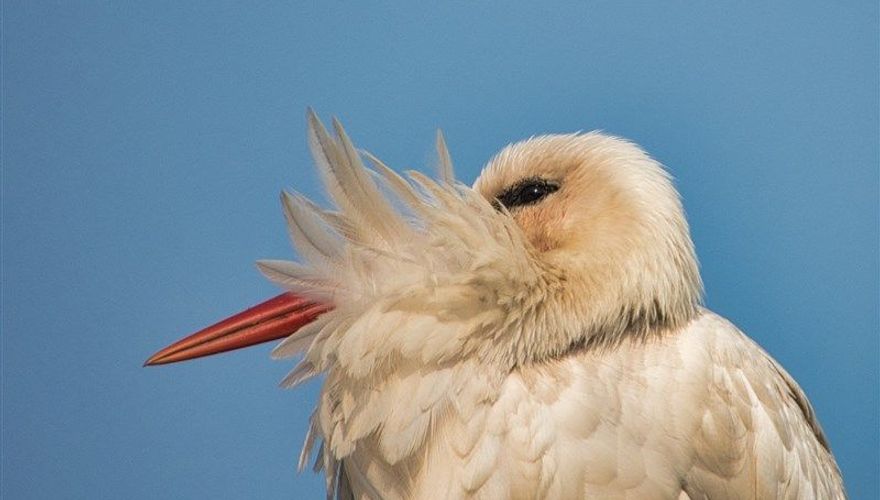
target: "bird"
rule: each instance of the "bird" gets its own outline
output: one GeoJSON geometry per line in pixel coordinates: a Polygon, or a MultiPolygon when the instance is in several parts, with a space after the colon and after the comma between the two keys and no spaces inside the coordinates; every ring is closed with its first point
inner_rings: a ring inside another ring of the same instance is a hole
{"type": "Polygon", "coordinates": [[[301,471],[314,456],[314,471],[323,471],[328,499],[746,499],[845,499],[844,484],[827,439],[804,392],[779,363],[729,321],[705,308],[699,266],[680,197],[665,167],[632,142],[600,132],[537,136],[506,146],[490,160],[471,187],[457,181],[442,132],[437,135],[438,171],[435,179],[418,172],[397,173],[372,154],[357,148],[335,118],[330,132],[311,109],[307,114],[309,144],[332,207],[327,209],[296,192],[282,192],[281,200],[290,236],[300,261],[258,260],[259,269],[285,292],[158,352],[146,364],[164,364],[280,338],[272,357],[301,359],[280,385],[290,388],[319,375],[324,378],[299,461],[301,471]]]}

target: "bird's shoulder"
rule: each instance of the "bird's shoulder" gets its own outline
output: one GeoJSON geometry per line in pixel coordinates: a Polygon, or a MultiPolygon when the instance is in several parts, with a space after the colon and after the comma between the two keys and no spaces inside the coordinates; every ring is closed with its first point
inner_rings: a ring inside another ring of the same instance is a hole
{"type": "Polygon", "coordinates": [[[693,460],[689,471],[684,475],[685,489],[691,496],[773,498],[844,498],[840,474],[829,448],[828,443],[806,394],[786,370],[762,348],[730,322],[717,314],[704,310],[699,317],[681,332],[673,344],[679,353],[689,353],[695,362],[688,374],[705,387],[689,405],[695,425],[689,440],[693,460]]]}

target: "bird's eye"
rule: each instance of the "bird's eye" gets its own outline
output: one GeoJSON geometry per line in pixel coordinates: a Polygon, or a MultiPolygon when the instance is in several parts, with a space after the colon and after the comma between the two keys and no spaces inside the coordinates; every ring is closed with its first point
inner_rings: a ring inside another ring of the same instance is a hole
{"type": "Polygon", "coordinates": [[[500,208],[502,205],[509,210],[517,207],[535,204],[540,201],[548,195],[558,190],[559,186],[557,183],[538,178],[531,178],[523,180],[501,193],[496,199],[496,207],[500,208]]]}

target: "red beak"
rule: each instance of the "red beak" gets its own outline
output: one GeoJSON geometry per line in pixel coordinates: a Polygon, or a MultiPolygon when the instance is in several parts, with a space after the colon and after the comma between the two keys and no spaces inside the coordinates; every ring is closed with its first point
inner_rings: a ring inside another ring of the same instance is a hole
{"type": "Polygon", "coordinates": [[[332,306],[315,302],[290,293],[284,293],[210,326],[166,347],[155,354],[146,361],[144,366],[157,365],[182,361],[241,348],[286,337],[313,321],[322,314],[332,309],[332,306]]]}

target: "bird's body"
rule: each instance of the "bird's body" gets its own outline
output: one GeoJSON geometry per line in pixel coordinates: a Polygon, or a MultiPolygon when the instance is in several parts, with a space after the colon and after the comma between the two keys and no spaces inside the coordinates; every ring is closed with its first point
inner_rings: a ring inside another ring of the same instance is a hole
{"type": "Polygon", "coordinates": [[[324,210],[300,195],[282,195],[291,238],[304,263],[261,261],[262,272],[301,299],[333,308],[289,337],[273,350],[274,357],[304,356],[282,385],[292,386],[321,373],[325,378],[300,461],[301,468],[317,447],[316,468],[326,471],[328,496],[362,499],[569,499],[573,498],[692,499],[845,498],[839,471],[804,393],[780,366],[731,324],[701,306],[702,286],[692,243],[677,192],[662,167],[632,143],[598,133],[542,136],[510,146],[492,159],[472,189],[455,182],[445,145],[438,139],[442,175],[436,182],[414,172],[405,180],[373,157],[370,171],[337,122],[335,139],[310,113],[310,144],[335,210],[324,210]]]}
{"type": "Polygon", "coordinates": [[[391,465],[381,447],[381,439],[412,441],[414,436],[383,428],[344,460],[343,481],[356,498],[376,496],[389,499],[438,498],[534,499],[613,498],[650,499],[843,498],[838,472],[804,396],[791,379],[769,356],[728,322],[707,310],[684,328],[646,342],[624,342],[614,348],[575,351],[550,362],[526,366],[507,373],[490,373],[482,366],[463,366],[447,375],[426,377],[430,387],[420,379],[402,380],[391,390],[395,419],[405,425],[420,419],[425,407],[446,407],[434,416],[422,444],[403,460],[391,465]]]}

